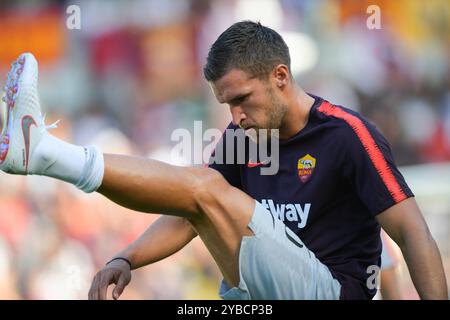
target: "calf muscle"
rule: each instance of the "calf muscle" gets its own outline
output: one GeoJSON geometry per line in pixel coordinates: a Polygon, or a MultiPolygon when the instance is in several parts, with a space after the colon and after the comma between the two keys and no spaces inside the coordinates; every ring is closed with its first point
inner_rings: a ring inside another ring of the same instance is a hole
{"type": "Polygon", "coordinates": [[[203,169],[195,168],[189,168],[173,166],[156,160],[125,156],[105,154],[105,171],[103,181],[101,186],[97,191],[118,204],[133,210],[150,213],[158,213],[177,216],[188,217],[195,215],[198,210],[194,196],[199,180],[197,176],[198,172],[203,169]]]}

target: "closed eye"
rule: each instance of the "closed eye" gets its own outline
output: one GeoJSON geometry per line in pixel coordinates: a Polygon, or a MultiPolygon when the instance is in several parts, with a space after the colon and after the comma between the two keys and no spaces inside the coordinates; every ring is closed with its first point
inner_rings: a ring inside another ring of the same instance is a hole
{"type": "Polygon", "coordinates": [[[251,93],[239,96],[236,97],[231,100],[230,100],[229,104],[233,106],[234,105],[239,105],[245,101],[250,95],[250,94],[251,93]]]}

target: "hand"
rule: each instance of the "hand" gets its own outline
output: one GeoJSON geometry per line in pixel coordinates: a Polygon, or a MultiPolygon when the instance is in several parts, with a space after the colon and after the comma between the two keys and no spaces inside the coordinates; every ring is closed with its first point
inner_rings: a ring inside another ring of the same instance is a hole
{"type": "Polygon", "coordinates": [[[107,290],[110,284],[114,283],[116,285],[112,293],[112,296],[116,301],[122,293],[126,286],[130,283],[131,279],[131,272],[130,267],[128,263],[122,260],[118,259],[119,260],[114,260],[109,263],[95,275],[90,288],[88,296],[89,300],[106,300],[107,296],[107,290]]]}

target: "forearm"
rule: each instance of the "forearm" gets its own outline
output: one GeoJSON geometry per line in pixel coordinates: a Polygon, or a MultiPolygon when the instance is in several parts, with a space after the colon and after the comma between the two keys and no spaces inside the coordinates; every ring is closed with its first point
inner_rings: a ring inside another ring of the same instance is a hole
{"type": "Polygon", "coordinates": [[[390,237],[396,242],[401,249],[406,262],[408,266],[411,278],[419,294],[422,299],[448,299],[447,286],[441,258],[439,251],[417,204],[414,198],[409,198],[398,203],[377,216],[377,220],[390,237]]]}
{"type": "Polygon", "coordinates": [[[437,245],[428,230],[424,231],[423,230],[416,233],[409,233],[403,236],[402,240],[399,244],[407,264],[413,282],[419,295],[423,299],[448,299],[448,293],[445,275],[441,258],[437,245]]]}
{"type": "Polygon", "coordinates": [[[185,218],[169,216],[161,216],[158,220],[153,223],[139,238],[122,251],[115,255],[115,257],[124,257],[128,259],[132,265],[132,269],[136,269],[143,266],[159,261],[173,254],[181,249],[193,239],[197,235],[193,228],[185,218]]]}

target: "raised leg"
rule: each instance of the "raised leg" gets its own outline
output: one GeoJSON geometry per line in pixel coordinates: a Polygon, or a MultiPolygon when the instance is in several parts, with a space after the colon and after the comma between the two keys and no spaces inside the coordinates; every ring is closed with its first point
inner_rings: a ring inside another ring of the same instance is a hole
{"type": "Polygon", "coordinates": [[[7,105],[7,117],[5,126],[0,135],[0,170],[14,174],[31,174],[44,175],[72,183],[85,192],[98,191],[113,201],[128,208],[150,213],[157,213],[185,217],[192,225],[202,239],[221,269],[228,284],[234,286],[239,283],[238,259],[240,242],[243,236],[253,234],[247,227],[256,203],[249,196],[228,184],[221,175],[212,169],[202,168],[186,168],[173,166],[153,160],[115,155],[103,155],[98,148],[76,146],[56,138],[49,134],[42,115],[38,97],[38,63],[32,54],[22,54],[13,64],[7,80],[5,101],[7,105]]]}
{"type": "Polygon", "coordinates": [[[251,218],[255,205],[255,201],[243,192],[229,185],[223,177],[213,169],[177,167],[157,161],[117,155],[105,155],[105,170],[102,184],[98,191],[113,201],[128,208],[145,212],[182,216],[188,219],[212,255],[230,286],[237,286],[239,282],[239,273],[238,262],[240,242],[243,236],[253,235],[251,231],[247,226],[251,218]]]}

